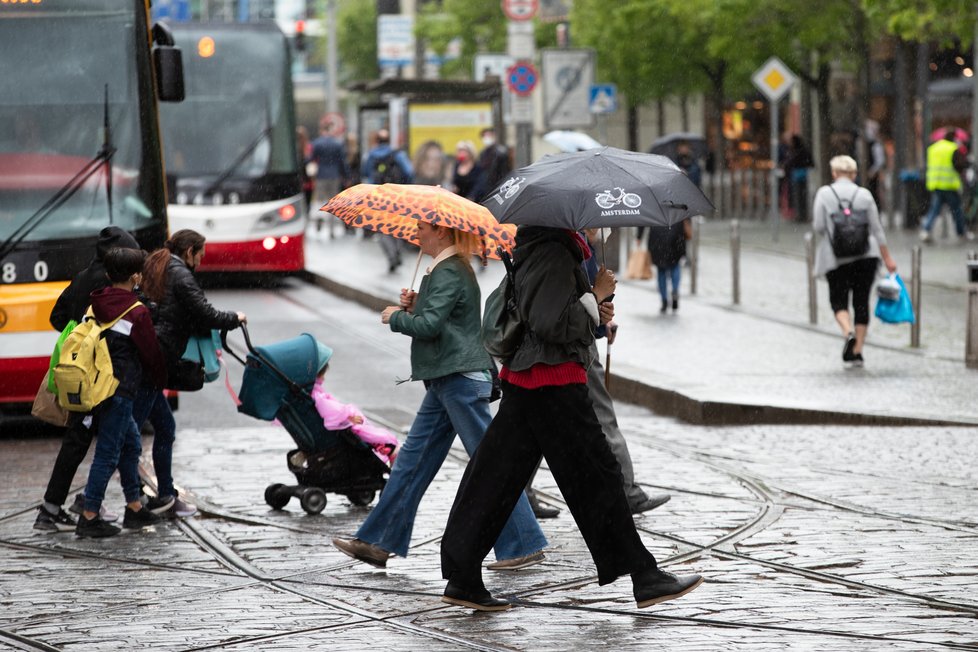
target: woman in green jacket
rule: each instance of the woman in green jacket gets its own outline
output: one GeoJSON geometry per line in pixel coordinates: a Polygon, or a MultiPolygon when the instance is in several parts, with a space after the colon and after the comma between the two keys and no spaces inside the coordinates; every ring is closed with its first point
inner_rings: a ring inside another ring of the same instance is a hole
{"type": "MultiPolygon", "coordinates": [[[[403,289],[399,306],[388,306],[381,315],[383,324],[412,338],[411,353],[412,379],[424,381],[427,392],[406,439],[397,456],[389,480],[376,505],[353,539],[333,539],[334,545],[348,555],[377,567],[385,567],[390,555],[406,556],[417,509],[426,489],[444,461],[457,432],[469,456],[473,456],[490,421],[489,398],[491,392],[490,359],[480,341],[481,294],[470,261],[479,248],[478,237],[466,232],[418,221],[418,238],[422,252],[435,259],[416,293],[403,289]]],[[[496,563],[488,565],[491,570],[511,570],[542,562],[547,543],[524,494],[519,500],[495,543],[496,563]]]]}

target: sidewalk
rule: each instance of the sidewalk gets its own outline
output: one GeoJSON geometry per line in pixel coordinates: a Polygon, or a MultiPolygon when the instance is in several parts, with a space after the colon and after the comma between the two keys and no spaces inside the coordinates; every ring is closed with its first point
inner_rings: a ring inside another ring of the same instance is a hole
{"type": "MultiPolygon", "coordinates": [[[[656,282],[621,280],[615,304],[621,331],[611,351],[612,391],[619,398],[695,423],[791,423],[906,424],[913,423],[978,424],[978,408],[973,388],[978,372],[966,369],[963,360],[964,311],[945,304],[963,296],[965,246],[940,244],[927,247],[923,276],[925,312],[923,339],[929,347],[921,351],[910,349],[908,328],[871,323],[864,370],[845,369],[841,361],[842,341],[828,308],[824,281],[819,288],[819,324],[808,325],[802,229],[783,224],[778,244],[771,242],[770,226],[758,223],[742,224],[742,308],[730,305],[728,222],[706,224],[702,238],[698,296],[689,296],[687,272],[679,312],[660,315],[656,282]],[[947,334],[957,319],[961,336],[947,334]],[[953,344],[959,337],[962,343],[955,358],[953,344]]],[[[375,239],[363,240],[360,233],[332,238],[311,228],[306,239],[306,267],[313,281],[376,310],[395,303],[401,287],[408,287],[417,257],[408,252],[400,270],[388,275],[386,261],[375,239]]],[[[909,249],[916,241],[905,234],[893,233],[890,242],[899,266],[909,274],[909,249]]],[[[492,260],[478,275],[484,299],[497,284],[502,274],[501,264],[492,260]]]]}

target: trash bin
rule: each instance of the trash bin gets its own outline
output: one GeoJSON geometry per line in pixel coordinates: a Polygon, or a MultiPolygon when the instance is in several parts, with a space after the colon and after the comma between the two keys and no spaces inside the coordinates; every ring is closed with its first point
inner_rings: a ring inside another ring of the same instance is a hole
{"type": "Polygon", "coordinates": [[[912,230],[919,228],[921,220],[928,210],[929,204],[929,194],[920,171],[913,169],[907,169],[900,172],[899,177],[903,191],[903,227],[912,230]]]}

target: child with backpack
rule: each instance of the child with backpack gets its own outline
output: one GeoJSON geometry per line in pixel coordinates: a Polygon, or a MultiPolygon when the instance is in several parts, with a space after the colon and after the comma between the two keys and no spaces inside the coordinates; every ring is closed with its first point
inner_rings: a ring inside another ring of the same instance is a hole
{"type": "MultiPolygon", "coordinates": [[[[103,335],[111,367],[111,374],[118,384],[113,393],[94,408],[98,425],[96,448],[85,491],[85,505],[76,529],[76,536],[98,538],[119,534],[120,528],[103,521],[99,514],[107,485],[114,471],[118,468],[126,503],[123,528],[139,528],[159,522],[161,518],[142,506],[140,499],[140,484],[138,464],[141,453],[140,431],[132,416],[134,395],[144,378],[161,388],[166,382],[165,363],[156,336],[149,310],[140,302],[133,290],[140,280],[146,253],[140,250],[114,248],[104,256],[105,269],[111,285],[91,293],[91,309],[85,320],[94,320],[95,326],[91,331],[97,338],[103,335]]],[[[96,346],[94,366],[105,370],[104,350],[96,346]]],[[[59,381],[59,397],[65,389],[59,381]]],[[[63,348],[62,361],[67,360],[63,348]]]]}
{"type": "Polygon", "coordinates": [[[359,438],[371,446],[376,456],[387,465],[393,465],[399,441],[396,437],[385,429],[366,420],[359,408],[352,404],[345,404],[326,392],[323,382],[329,366],[328,362],[332,354],[332,349],[318,342],[320,370],[311,394],[318,412],[327,430],[342,430],[348,428],[359,438]]]}

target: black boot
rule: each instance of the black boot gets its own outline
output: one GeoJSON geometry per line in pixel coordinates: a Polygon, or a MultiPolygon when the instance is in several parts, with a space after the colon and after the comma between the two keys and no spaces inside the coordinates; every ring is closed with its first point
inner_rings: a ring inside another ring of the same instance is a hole
{"type": "Polygon", "coordinates": [[[513,606],[508,600],[494,598],[480,581],[478,585],[462,583],[454,579],[454,575],[449,581],[442,596],[441,601],[448,604],[474,609],[478,611],[500,611],[509,609],[513,606]]]}
{"type": "Polygon", "coordinates": [[[679,299],[678,295],[679,294],[675,293],[672,296],[672,310],[674,311],[678,311],[679,299]]]}
{"type": "Polygon", "coordinates": [[[680,597],[693,590],[703,582],[703,578],[699,575],[691,575],[679,577],[655,567],[647,570],[632,574],[633,592],[638,608],[642,608],[680,597]]]}
{"type": "Polygon", "coordinates": [[[560,512],[561,509],[542,504],[537,497],[535,491],[531,489],[527,489],[526,494],[535,517],[538,519],[545,519],[556,518],[560,512]]]}

